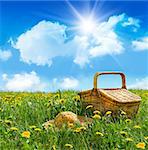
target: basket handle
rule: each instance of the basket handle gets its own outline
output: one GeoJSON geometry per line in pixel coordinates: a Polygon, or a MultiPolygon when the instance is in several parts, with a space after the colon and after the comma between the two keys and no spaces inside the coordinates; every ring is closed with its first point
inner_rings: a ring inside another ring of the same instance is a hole
{"type": "Polygon", "coordinates": [[[122,88],[126,89],[126,82],[125,75],[123,73],[119,72],[97,72],[94,76],[94,89],[97,89],[97,80],[98,76],[103,75],[113,74],[116,75],[120,75],[122,79],[122,88]]]}

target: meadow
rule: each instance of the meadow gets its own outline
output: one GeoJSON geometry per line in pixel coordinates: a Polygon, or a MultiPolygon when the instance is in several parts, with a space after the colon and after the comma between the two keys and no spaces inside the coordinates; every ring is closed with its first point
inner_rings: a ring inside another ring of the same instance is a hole
{"type": "Polygon", "coordinates": [[[58,91],[54,93],[44,93],[38,92],[34,93],[20,92],[0,92],[0,149],[3,150],[62,150],[70,149],[79,150],[127,150],[144,149],[148,149],[148,90],[132,90],[130,91],[142,97],[142,101],[138,113],[136,117],[131,119],[127,118],[125,113],[121,113],[116,120],[111,117],[111,112],[106,113],[105,115],[99,114],[100,117],[93,117],[94,115],[92,111],[88,107],[86,108],[82,107],[82,104],[78,96],[76,91],[58,91]],[[50,119],[54,119],[57,114],[63,111],[71,111],[79,115],[84,115],[93,118],[93,123],[87,126],[80,125],[71,127],[63,126],[62,129],[57,129],[52,123],[46,130],[42,124],[50,119]]]}

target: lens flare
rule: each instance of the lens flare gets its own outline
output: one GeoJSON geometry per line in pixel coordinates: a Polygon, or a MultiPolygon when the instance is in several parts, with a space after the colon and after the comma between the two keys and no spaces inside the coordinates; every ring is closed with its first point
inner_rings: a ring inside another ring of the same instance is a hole
{"type": "Polygon", "coordinates": [[[91,33],[95,32],[96,27],[96,23],[94,18],[89,17],[85,17],[87,18],[84,18],[81,20],[80,21],[78,24],[78,30],[81,32],[79,33],[86,34],[93,34],[91,33]]]}

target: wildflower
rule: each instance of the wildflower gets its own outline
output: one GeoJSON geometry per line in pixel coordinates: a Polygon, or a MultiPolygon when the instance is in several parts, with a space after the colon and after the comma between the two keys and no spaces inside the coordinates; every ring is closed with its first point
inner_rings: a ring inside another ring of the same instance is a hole
{"type": "Polygon", "coordinates": [[[134,140],[131,138],[126,138],[125,140],[129,142],[132,142],[134,140]]]}
{"type": "Polygon", "coordinates": [[[89,105],[85,108],[88,109],[89,109],[93,107],[93,105],[89,105]]]}
{"type": "Polygon", "coordinates": [[[81,132],[81,129],[80,128],[77,128],[73,131],[77,133],[81,132]]]}
{"type": "Polygon", "coordinates": [[[65,102],[65,100],[64,99],[60,99],[60,104],[64,104],[65,102]]]}
{"type": "Polygon", "coordinates": [[[37,127],[34,125],[28,127],[31,129],[35,129],[37,127]]]}
{"type": "Polygon", "coordinates": [[[8,125],[11,125],[12,123],[12,121],[8,120],[3,121],[8,125]]]}
{"type": "Polygon", "coordinates": [[[128,135],[126,134],[128,133],[124,131],[120,131],[120,134],[124,136],[128,135]]]}
{"type": "Polygon", "coordinates": [[[96,119],[101,119],[101,116],[97,114],[96,114],[91,118],[96,119]]]}
{"type": "Polygon", "coordinates": [[[19,101],[23,98],[20,97],[16,97],[16,100],[19,101]]]}
{"type": "Polygon", "coordinates": [[[121,111],[121,115],[126,115],[126,112],[122,110],[121,111]]]}
{"type": "Polygon", "coordinates": [[[135,129],[139,129],[142,128],[138,125],[135,125],[134,127],[135,129]]]}
{"type": "Polygon", "coordinates": [[[40,132],[42,130],[40,128],[36,128],[33,130],[40,132]]]}
{"type": "Polygon", "coordinates": [[[75,127],[74,126],[74,124],[72,123],[68,123],[68,127],[71,128],[75,127]]]}
{"type": "Polygon", "coordinates": [[[94,114],[101,114],[101,112],[97,110],[93,111],[94,114]]]}
{"type": "Polygon", "coordinates": [[[73,100],[79,102],[80,100],[80,96],[76,95],[78,96],[73,97],[73,100]]]}
{"type": "Polygon", "coordinates": [[[60,98],[60,95],[57,93],[58,94],[54,95],[55,100],[56,99],[60,98]]]}
{"type": "Polygon", "coordinates": [[[52,95],[52,93],[48,93],[47,96],[49,99],[52,95]]]}
{"type": "Polygon", "coordinates": [[[21,135],[21,136],[26,138],[30,138],[30,132],[28,131],[24,131],[21,135]]]}
{"type": "Polygon", "coordinates": [[[56,145],[53,145],[52,148],[54,150],[56,150],[56,145]]]}
{"type": "Polygon", "coordinates": [[[96,135],[103,136],[104,136],[103,133],[97,131],[96,134],[96,135]]]}
{"type": "Polygon", "coordinates": [[[74,147],[70,144],[65,144],[65,147],[67,147],[71,149],[74,147]]]}
{"type": "Polygon", "coordinates": [[[137,144],[136,147],[141,149],[145,149],[145,143],[143,142],[141,142],[137,144]]]}
{"type": "Polygon", "coordinates": [[[104,114],[109,115],[113,114],[112,113],[111,111],[108,111],[104,114]]]}
{"type": "Polygon", "coordinates": [[[10,130],[13,131],[18,131],[18,128],[14,127],[11,127],[10,130]]]}
{"type": "Polygon", "coordinates": [[[83,126],[81,127],[80,128],[81,131],[85,131],[86,129],[87,128],[83,126]]]}
{"type": "Polygon", "coordinates": [[[50,99],[47,104],[47,107],[49,107],[53,105],[53,103],[50,99]]]}
{"type": "Polygon", "coordinates": [[[148,136],[147,136],[143,138],[146,140],[148,140],[148,136]]]}
{"type": "Polygon", "coordinates": [[[86,127],[82,126],[83,127],[79,127],[74,130],[74,132],[78,133],[82,131],[85,131],[86,129],[86,127]]]}
{"type": "Polygon", "coordinates": [[[126,119],[125,121],[126,123],[130,123],[131,121],[131,119],[126,119]]]}

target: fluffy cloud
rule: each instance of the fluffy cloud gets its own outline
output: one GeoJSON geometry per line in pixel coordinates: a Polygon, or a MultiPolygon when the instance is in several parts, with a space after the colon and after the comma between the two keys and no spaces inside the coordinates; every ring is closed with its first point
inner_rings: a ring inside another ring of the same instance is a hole
{"type": "Polygon", "coordinates": [[[148,91],[148,77],[144,78],[140,80],[137,80],[136,83],[129,86],[128,87],[128,88],[133,89],[147,89],[148,91]]]}
{"type": "Polygon", "coordinates": [[[123,44],[121,39],[116,32],[116,28],[118,24],[122,26],[129,26],[134,25],[138,27],[138,21],[136,21],[132,18],[128,17],[124,14],[115,16],[111,16],[107,21],[96,24],[95,30],[91,34],[87,35],[72,31],[70,32],[74,32],[74,36],[69,38],[67,33],[69,28],[65,25],[62,25],[58,23],[54,23],[49,21],[42,21],[40,22],[29,30],[19,36],[13,46],[20,51],[21,60],[29,64],[33,63],[39,65],[46,65],[46,63],[49,67],[52,63],[53,58],[60,56],[69,56],[73,58],[73,62],[81,66],[82,67],[89,63],[91,58],[107,55],[117,54],[121,54],[124,50],[123,44]]]}
{"type": "Polygon", "coordinates": [[[148,37],[144,37],[138,40],[132,41],[133,48],[138,51],[148,50],[148,37]]]}
{"type": "Polygon", "coordinates": [[[11,51],[7,50],[0,50],[0,60],[5,61],[9,59],[12,55],[11,51]]]}
{"type": "Polygon", "coordinates": [[[74,89],[78,88],[79,84],[79,81],[75,78],[71,77],[68,77],[64,78],[61,80],[59,82],[57,78],[53,79],[53,83],[56,88],[57,90],[58,88],[67,90],[70,89],[74,89]]]}
{"type": "Polygon", "coordinates": [[[123,13],[122,15],[110,17],[108,21],[97,24],[95,31],[91,35],[87,36],[79,36],[75,39],[77,39],[77,43],[82,43],[81,46],[81,48],[78,48],[74,62],[78,64],[82,67],[87,63],[89,63],[90,59],[90,58],[102,56],[110,54],[119,54],[123,52],[124,48],[123,49],[123,44],[120,40],[120,39],[116,33],[115,30],[116,25],[122,21],[124,21],[123,20],[125,16],[123,13]]]}
{"type": "Polygon", "coordinates": [[[130,17],[126,19],[128,20],[122,23],[123,28],[124,27],[133,25],[134,26],[138,28],[140,27],[140,26],[139,22],[140,23],[139,19],[135,19],[135,18],[130,17]]]}
{"type": "Polygon", "coordinates": [[[14,74],[12,78],[9,78],[7,74],[3,74],[2,76],[2,80],[3,79],[5,83],[3,89],[3,90],[14,91],[40,91],[45,90],[46,86],[46,84],[41,82],[41,81],[40,77],[36,74],[37,73],[33,71],[29,73],[14,74]]]}
{"type": "Polygon", "coordinates": [[[66,26],[58,24],[59,23],[53,23],[49,21],[42,21],[40,22],[29,30],[18,37],[17,41],[14,47],[17,49],[19,49],[22,61],[23,61],[30,64],[30,63],[34,63],[38,65],[43,65],[47,64],[50,66],[52,63],[52,58],[56,57],[57,56],[62,56],[66,54],[65,48],[64,47],[64,43],[66,39],[66,33],[65,35],[66,26]]]}

